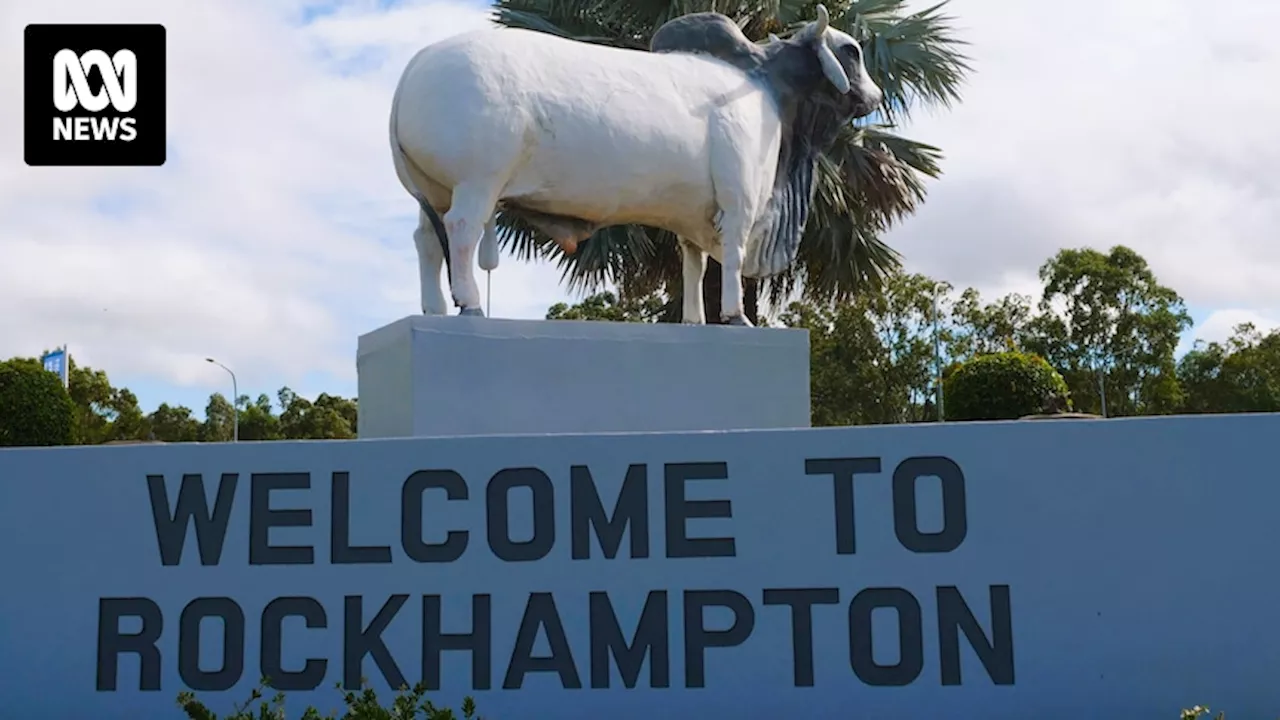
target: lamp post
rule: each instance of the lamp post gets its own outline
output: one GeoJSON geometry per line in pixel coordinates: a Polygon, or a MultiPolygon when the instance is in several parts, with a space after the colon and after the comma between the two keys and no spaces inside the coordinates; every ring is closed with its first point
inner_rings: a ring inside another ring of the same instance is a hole
{"type": "Polygon", "coordinates": [[[944,422],[944,402],[942,380],[943,371],[940,344],[938,308],[938,288],[935,284],[933,295],[933,319],[936,386],[936,409],[938,422],[944,422]]]}
{"type": "Polygon", "coordinates": [[[233,442],[238,442],[238,387],[236,377],[233,371],[226,366],[212,358],[206,358],[207,362],[217,365],[227,372],[231,377],[233,388],[233,396],[232,400],[233,412],[233,442]]]}

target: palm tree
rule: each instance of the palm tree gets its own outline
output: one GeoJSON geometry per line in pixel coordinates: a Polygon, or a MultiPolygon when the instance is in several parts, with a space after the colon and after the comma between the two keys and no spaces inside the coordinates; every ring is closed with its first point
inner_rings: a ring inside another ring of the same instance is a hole
{"type": "MultiPolygon", "coordinates": [[[[924,180],[940,175],[940,149],[893,134],[893,128],[919,106],[948,106],[959,100],[959,87],[970,68],[951,27],[952,19],[941,12],[947,1],[916,12],[906,12],[906,0],[826,0],[832,24],[862,42],[867,70],[884,92],[885,100],[879,112],[846,128],[818,166],[817,193],[793,269],[764,281],[745,280],[744,291],[749,319],[758,323],[758,297],[763,294],[776,304],[800,291],[817,302],[848,299],[860,291],[877,290],[886,275],[900,268],[901,256],[882,241],[880,236],[918,207],[925,197],[924,180]]],[[[816,0],[738,0],[737,4],[713,0],[496,0],[498,23],[609,45],[646,50],[652,33],[667,20],[692,12],[715,10],[734,18],[754,42],[793,30],[816,15],[816,0]]],[[[677,320],[680,312],[681,256],[673,234],[644,226],[614,226],[601,229],[569,255],[542,233],[499,213],[499,240],[520,259],[542,258],[557,261],[569,290],[595,290],[612,283],[624,297],[638,297],[661,291],[671,298],[664,319],[677,320]]],[[[704,283],[704,300],[708,322],[720,321],[720,267],[710,257],[704,283]]]]}

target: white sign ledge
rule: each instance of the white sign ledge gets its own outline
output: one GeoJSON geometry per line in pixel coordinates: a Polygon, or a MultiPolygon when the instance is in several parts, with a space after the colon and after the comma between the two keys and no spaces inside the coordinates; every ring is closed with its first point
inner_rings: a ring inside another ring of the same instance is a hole
{"type": "Polygon", "coordinates": [[[359,438],[566,433],[659,432],[799,428],[810,427],[808,331],[801,329],[561,320],[514,320],[471,317],[415,315],[401,319],[358,338],[359,438]]]}

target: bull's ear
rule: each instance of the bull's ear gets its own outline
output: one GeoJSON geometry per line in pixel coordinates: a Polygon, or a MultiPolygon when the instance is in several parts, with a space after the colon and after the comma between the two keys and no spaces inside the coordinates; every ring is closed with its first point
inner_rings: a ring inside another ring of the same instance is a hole
{"type": "Polygon", "coordinates": [[[845,70],[824,39],[819,39],[817,51],[824,75],[841,94],[847,94],[851,88],[851,82],[845,70]]]}

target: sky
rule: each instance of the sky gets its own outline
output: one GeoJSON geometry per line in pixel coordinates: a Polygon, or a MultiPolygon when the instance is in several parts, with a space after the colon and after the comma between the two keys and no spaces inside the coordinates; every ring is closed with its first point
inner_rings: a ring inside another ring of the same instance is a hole
{"type": "MultiPolygon", "coordinates": [[[[356,337],[419,310],[414,204],[395,180],[386,133],[390,95],[407,59],[422,46],[489,23],[483,2],[407,0],[5,0],[0,12],[0,357],[32,356],[65,342],[79,363],[106,370],[114,384],[132,388],[147,412],[162,402],[188,405],[200,415],[211,391],[230,395],[229,377],[203,358],[213,357],[235,370],[242,395],[274,394],[284,384],[307,397],[325,391],[354,397],[356,337]],[[22,32],[26,23],[160,22],[168,28],[168,162],[160,168],[28,168],[22,156],[22,32]]],[[[1213,7],[1188,0],[1117,0],[1069,9],[1049,0],[952,0],[948,7],[975,67],[958,106],[915,114],[902,133],[944,149],[943,171],[920,211],[885,237],[903,255],[907,269],[980,290],[989,300],[1009,292],[1038,293],[1037,267],[1061,247],[1129,245],[1148,259],[1159,279],[1182,294],[1197,324],[1185,339],[1223,340],[1237,322],[1250,321],[1268,330],[1280,321],[1280,151],[1280,94],[1264,89],[1280,79],[1280,45],[1274,42],[1280,3],[1224,0],[1213,7]]],[[[570,300],[553,265],[504,258],[492,277],[492,315],[540,319],[553,302],[570,300]]]]}

